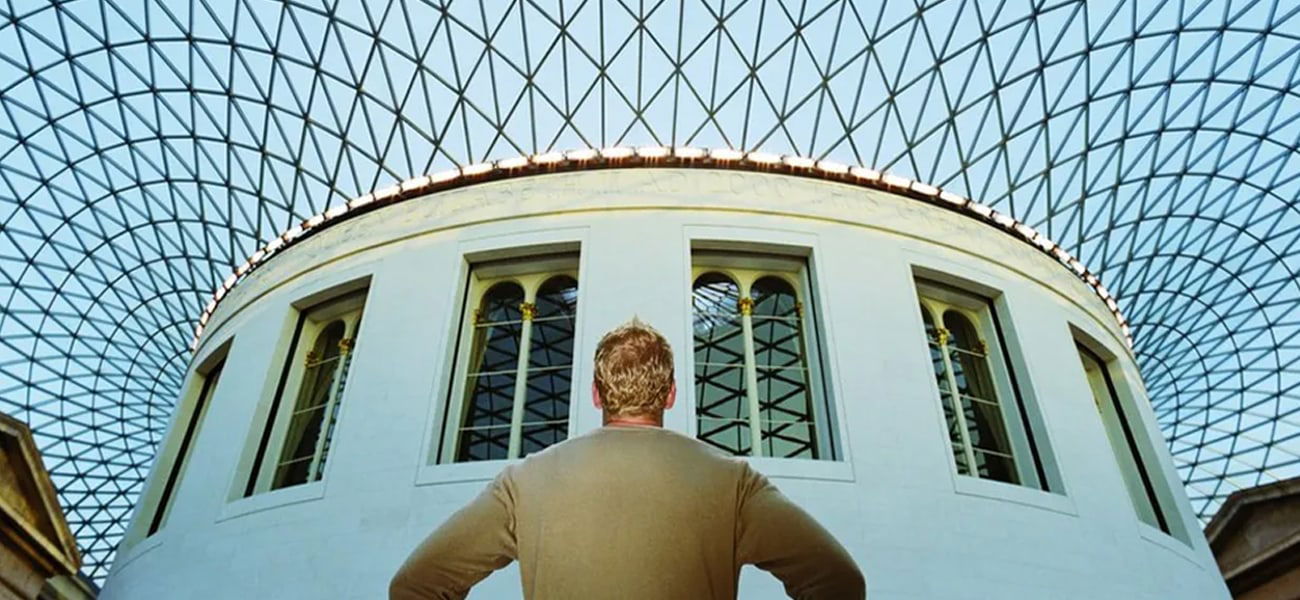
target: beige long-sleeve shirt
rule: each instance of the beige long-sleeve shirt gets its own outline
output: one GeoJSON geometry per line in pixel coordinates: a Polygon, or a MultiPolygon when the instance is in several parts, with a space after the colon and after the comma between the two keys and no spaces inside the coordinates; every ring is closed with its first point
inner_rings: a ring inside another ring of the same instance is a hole
{"type": "Polygon", "coordinates": [[[453,515],[418,546],[392,580],[389,597],[395,600],[464,597],[472,585],[514,560],[519,560],[524,596],[530,600],[604,598],[735,599],[740,567],[750,563],[775,575],[793,598],[852,600],[865,598],[865,582],[854,561],[834,537],[742,460],[728,457],[698,441],[662,428],[647,426],[607,426],[557,445],[506,468],[475,500],[453,515]]]}

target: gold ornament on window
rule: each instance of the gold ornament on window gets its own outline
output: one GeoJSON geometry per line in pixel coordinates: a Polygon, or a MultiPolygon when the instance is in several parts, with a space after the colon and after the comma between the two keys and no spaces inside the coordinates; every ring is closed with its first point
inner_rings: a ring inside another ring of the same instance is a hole
{"type": "Polygon", "coordinates": [[[738,308],[742,316],[743,315],[751,315],[753,311],[754,303],[753,299],[749,297],[743,297],[738,300],[738,308]]]}
{"type": "Polygon", "coordinates": [[[519,305],[523,321],[530,321],[535,318],[537,311],[535,304],[528,302],[524,302],[519,305]]]}
{"type": "Polygon", "coordinates": [[[935,329],[935,337],[938,344],[943,345],[947,345],[950,339],[950,334],[948,330],[940,327],[935,329]]]}
{"type": "Polygon", "coordinates": [[[306,355],[305,364],[306,367],[310,367],[314,365],[319,359],[319,355],[314,351],[308,351],[306,355]]]}
{"type": "Polygon", "coordinates": [[[354,338],[344,338],[339,341],[338,345],[341,353],[347,353],[351,351],[354,345],[354,338]]]}

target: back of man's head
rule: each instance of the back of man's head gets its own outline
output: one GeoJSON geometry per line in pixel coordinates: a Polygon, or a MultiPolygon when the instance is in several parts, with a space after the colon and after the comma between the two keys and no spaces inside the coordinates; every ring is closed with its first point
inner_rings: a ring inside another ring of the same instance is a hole
{"type": "Polygon", "coordinates": [[[669,343],[658,331],[634,317],[603,336],[596,349],[594,384],[606,417],[649,417],[660,415],[670,403],[674,388],[673,355],[669,343]]]}

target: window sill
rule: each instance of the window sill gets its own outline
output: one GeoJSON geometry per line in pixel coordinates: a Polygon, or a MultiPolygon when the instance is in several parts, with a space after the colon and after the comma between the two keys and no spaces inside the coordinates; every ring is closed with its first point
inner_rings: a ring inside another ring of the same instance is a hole
{"type": "Polygon", "coordinates": [[[165,529],[161,529],[152,535],[143,539],[138,541],[126,548],[120,548],[112,566],[111,572],[116,572],[127,567],[136,560],[161,545],[163,536],[165,529]]]}
{"type": "Polygon", "coordinates": [[[1138,521],[1138,527],[1140,535],[1145,541],[1165,549],[1195,565],[1199,568],[1204,569],[1203,564],[1197,560],[1195,553],[1192,547],[1180,538],[1162,531],[1158,527],[1153,527],[1144,522],[1138,521]]]}
{"type": "Polygon", "coordinates": [[[955,493],[963,495],[980,497],[1014,503],[1060,513],[1071,516],[1077,516],[1077,511],[1071,499],[1064,495],[1019,485],[961,475],[953,472],[955,493]]]}
{"type": "Polygon", "coordinates": [[[495,460],[421,465],[417,472],[415,486],[487,481],[494,479],[507,465],[519,462],[523,459],[501,459],[495,460]]]}
{"type": "Polygon", "coordinates": [[[271,491],[256,493],[252,496],[231,501],[223,506],[222,511],[216,522],[220,522],[258,512],[288,505],[318,500],[324,497],[325,485],[323,481],[317,481],[271,491]]]}
{"type": "Polygon", "coordinates": [[[851,464],[845,461],[837,461],[795,458],[753,457],[746,457],[745,460],[759,472],[768,477],[779,479],[797,479],[853,482],[855,478],[851,464]]]}

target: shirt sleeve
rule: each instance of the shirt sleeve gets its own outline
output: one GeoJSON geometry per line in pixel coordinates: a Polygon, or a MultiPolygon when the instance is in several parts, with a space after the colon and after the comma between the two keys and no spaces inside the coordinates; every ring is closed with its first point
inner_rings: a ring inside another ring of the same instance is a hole
{"type": "Polygon", "coordinates": [[[796,600],[837,599],[862,599],[866,598],[865,579],[852,558],[836,539],[811,516],[787,498],[765,477],[755,471],[746,463],[742,472],[737,538],[737,555],[741,564],[752,564],[772,574],[782,582],[788,595],[796,600]]]}
{"type": "Polygon", "coordinates": [[[470,588],[494,571],[504,567],[517,558],[514,530],[514,491],[508,467],[470,503],[452,515],[414,550],[390,582],[389,593],[390,600],[445,599],[460,599],[466,596],[470,588]]]}

